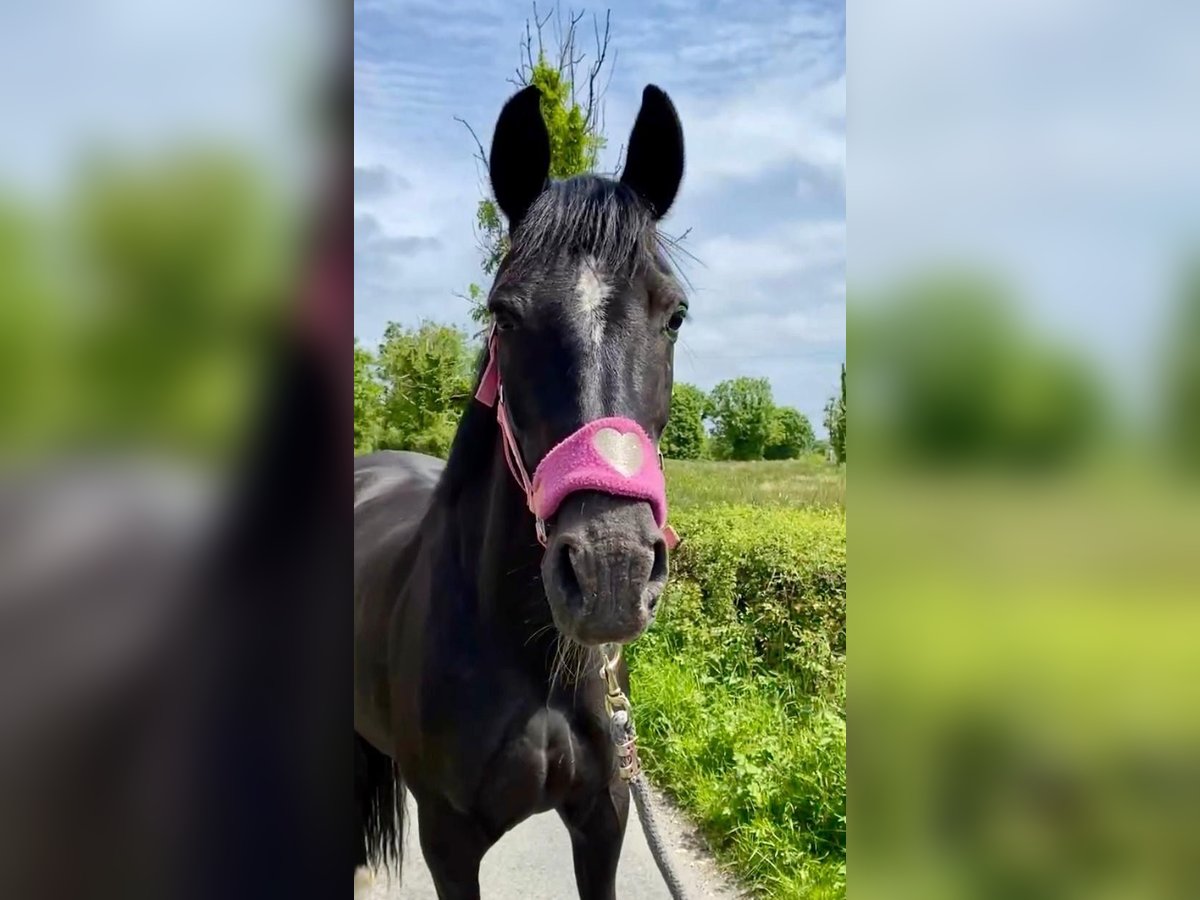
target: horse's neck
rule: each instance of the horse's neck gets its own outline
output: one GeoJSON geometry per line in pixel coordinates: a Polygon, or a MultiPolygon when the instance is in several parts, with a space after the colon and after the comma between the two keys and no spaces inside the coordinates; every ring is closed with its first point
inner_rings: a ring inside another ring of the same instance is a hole
{"type": "Polygon", "coordinates": [[[507,468],[493,410],[473,402],[463,416],[435,500],[442,514],[445,540],[452,542],[452,555],[463,583],[474,587],[477,615],[502,626],[496,637],[509,629],[522,641],[551,620],[541,580],[540,565],[544,549],[536,541],[533,516],[527,509],[525,497],[507,468]]]}

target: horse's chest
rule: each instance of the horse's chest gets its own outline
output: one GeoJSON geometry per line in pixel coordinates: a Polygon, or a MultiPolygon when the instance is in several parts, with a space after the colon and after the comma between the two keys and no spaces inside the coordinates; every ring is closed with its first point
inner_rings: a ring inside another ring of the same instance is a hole
{"type": "Polygon", "coordinates": [[[553,708],[538,708],[523,722],[517,722],[486,768],[479,795],[480,803],[507,826],[531,814],[560,806],[573,795],[582,792],[590,793],[605,782],[603,753],[574,729],[564,713],[553,708]]]}

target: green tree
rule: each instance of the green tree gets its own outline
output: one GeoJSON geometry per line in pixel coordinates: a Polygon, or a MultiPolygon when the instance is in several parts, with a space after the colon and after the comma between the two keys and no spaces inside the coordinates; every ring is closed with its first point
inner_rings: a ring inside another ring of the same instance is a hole
{"type": "Polygon", "coordinates": [[[770,436],[774,413],[774,405],[768,379],[740,377],[718,384],[711,394],[708,416],[715,424],[714,436],[719,456],[735,460],[761,460],[770,436]]]}
{"type": "Polygon", "coordinates": [[[829,445],[834,451],[837,462],[842,463],[846,462],[846,367],[844,362],[841,369],[840,384],[840,396],[832,398],[826,403],[824,423],[829,435],[829,445]]]}
{"type": "Polygon", "coordinates": [[[814,436],[811,424],[803,414],[791,407],[777,407],[773,410],[768,440],[763,452],[763,458],[771,460],[796,459],[813,447],[814,436]]]}
{"type": "Polygon", "coordinates": [[[1171,461],[1185,472],[1200,474],[1200,366],[1200,287],[1200,257],[1192,261],[1185,272],[1171,324],[1171,330],[1164,359],[1163,384],[1164,398],[1162,431],[1171,461]]]}
{"type": "Polygon", "coordinates": [[[868,429],[861,446],[890,460],[941,466],[999,465],[1008,468],[1051,468],[1082,457],[1104,436],[1108,413],[1101,382],[1093,368],[1066,347],[1040,338],[1016,312],[1017,306],[1006,284],[967,270],[934,272],[900,285],[854,333],[865,368],[856,375],[870,404],[856,427],[868,429]]]}
{"type": "Polygon", "coordinates": [[[665,457],[672,459],[699,459],[704,455],[706,435],[703,419],[708,405],[708,398],[702,390],[688,383],[678,382],[673,385],[669,421],[663,433],[660,446],[665,457]]]}
{"type": "MultiPolygon", "coordinates": [[[[522,60],[514,80],[520,88],[535,84],[541,92],[541,111],[549,134],[551,150],[550,176],[556,180],[594,171],[605,143],[603,132],[603,87],[600,76],[609,60],[610,13],[606,14],[603,32],[593,19],[596,51],[591,63],[586,63],[588,52],[578,46],[578,27],[585,13],[572,13],[564,23],[558,5],[541,19],[535,5],[532,23],[527,19],[522,46],[522,60]],[[548,52],[542,33],[553,17],[558,46],[548,52]]],[[[477,206],[475,227],[485,276],[493,275],[508,249],[508,237],[503,217],[488,189],[477,206]]],[[[473,282],[461,296],[470,304],[472,320],[482,323],[486,318],[486,291],[473,282]]],[[[487,172],[487,156],[473,129],[464,121],[476,143],[478,161],[487,172]]]]}
{"type": "Polygon", "coordinates": [[[415,328],[405,328],[395,323],[388,324],[378,355],[377,373],[382,385],[382,428],[378,443],[381,448],[413,450],[443,457],[448,454],[462,410],[470,395],[475,356],[465,333],[453,327],[424,322],[415,328]]]}
{"type": "Polygon", "coordinates": [[[92,156],[67,195],[40,214],[0,200],[0,444],[28,449],[55,444],[148,444],[201,458],[217,458],[236,450],[250,421],[268,340],[286,309],[289,233],[277,196],[259,168],[236,154],[194,150],[134,161],[117,156],[92,156]]]}
{"type": "Polygon", "coordinates": [[[375,450],[381,435],[383,415],[383,387],[375,375],[376,364],[374,356],[360,345],[357,336],[354,340],[354,385],[353,406],[354,428],[354,453],[366,453],[375,450]]]}

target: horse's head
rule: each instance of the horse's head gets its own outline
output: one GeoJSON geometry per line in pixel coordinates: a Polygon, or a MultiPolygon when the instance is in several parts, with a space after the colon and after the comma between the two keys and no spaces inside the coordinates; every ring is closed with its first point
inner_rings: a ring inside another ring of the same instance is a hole
{"type": "Polygon", "coordinates": [[[655,225],[674,202],[684,168],[682,132],[673,104],[661,89],[646,87],[618,181],[590,175],[549,182],[550,147],[536,88],[525,88],[505,105],[495,130],[488,167],[497,203],[509,221],[511,248],[499,268],[487,302],[495,327],[495,367],[502,379],[504,413],[525,470],[543,475],[549,490],[558,492],[545,517],[543,580],[555,623],[566,636],[588,645],[634,640],[648,625],[667,579],[667,549],[662,530],[665,511],[656,447],[669,416],[674,344],[687,312],[685,297],[662,249],[655,225]]]}

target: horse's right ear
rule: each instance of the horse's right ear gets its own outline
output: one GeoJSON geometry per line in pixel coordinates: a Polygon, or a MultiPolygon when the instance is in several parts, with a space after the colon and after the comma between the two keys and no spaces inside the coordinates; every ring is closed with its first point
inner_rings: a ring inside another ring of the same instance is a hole
{"type": "Polygon", "coordinates": [[[667,94],[655,85],[647,85],[643,92],[642,102],[629,140],[621,182],[633,188],[650,209],[656,221],[666,215],[675,200],[684,172],[684,149],[682,128],[675,108],[667,94]]]}
{"type": "Polygon", "coordinates": [[[540,109],[540,90],[531,84],[510,98],[502,109],[494,131],[489,160],[489,174],[497,204],[508,219],[510,231],[515,229],[546,185],[550,167],[550,146],[549,137],[540,109]]]}

